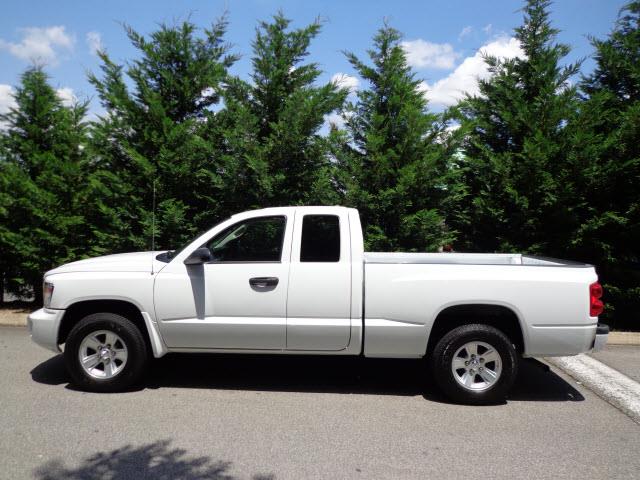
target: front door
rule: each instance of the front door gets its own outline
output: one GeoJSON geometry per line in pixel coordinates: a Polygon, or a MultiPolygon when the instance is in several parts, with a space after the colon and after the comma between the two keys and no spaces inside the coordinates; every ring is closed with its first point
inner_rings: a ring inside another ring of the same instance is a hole
{"type": "Polygon", "coordinates": [[[154,299],[161,332],[164,340],[169,348],[182,349],[245,349],[268,350],[284,349],[286,342],[286,307],[292,227],[285,214],[245,219],[232,224],[205,243],[213,255],[213,261],[200,265],[188,266],[174,261],[158,274],[154,291],[154,299]]]}

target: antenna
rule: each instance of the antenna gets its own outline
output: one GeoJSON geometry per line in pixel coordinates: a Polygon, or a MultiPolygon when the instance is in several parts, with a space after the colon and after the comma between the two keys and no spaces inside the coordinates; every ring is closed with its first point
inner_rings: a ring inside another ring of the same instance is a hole
{"type": "Polygon", "coordinates": [[[152,252],[151,259],[151,275],[155,274],[154,273],[154,262],[155,240],[155,220],[156,198],[156,179],[154,178],[153,182],[152,205],[152,231],[151,248],[152,252]]]}

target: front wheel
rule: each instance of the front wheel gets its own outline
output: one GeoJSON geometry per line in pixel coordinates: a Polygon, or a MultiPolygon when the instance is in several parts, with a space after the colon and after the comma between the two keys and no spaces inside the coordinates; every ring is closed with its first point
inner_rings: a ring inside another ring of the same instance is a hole
{"type": "Polygon", "coordinates": [[[120,315],[104,312],[89,315],[76,324],[68,335],[64,351],[65,363],[75,385],[84,390],[99,392],[113,392],[125,390],[140,379],[146,367],[148,355],[145,341],[139,329],[128,319],[120,315]]]}
{"type": "Polygon", "coordinates": [[[467,404],[493,404],[503,402],[517,375],[518,357],[514,347],[508,337],[498,329],[484,324],[470,324],[456,328],[444,335],[436,345],[431,356],[431,365],[434,377],[438,385],[446,396],[455,402],[467,404]]]}

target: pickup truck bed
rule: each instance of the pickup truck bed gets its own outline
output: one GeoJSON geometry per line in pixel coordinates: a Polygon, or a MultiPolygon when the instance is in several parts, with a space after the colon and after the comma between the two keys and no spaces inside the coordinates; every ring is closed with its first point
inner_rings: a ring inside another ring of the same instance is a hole
{"type": "Polygon", "coordinates": [[[466,253],[414,253],[364,252],[364,259],[365,263],[380,264],[447,264],[470,265],[514,265],[560,267],[565,266],[577,268],[589,268],[593,267],[592,265],[553,258],[516,254],[488,254],[466,253]]]}
{"type": "Polygon", "coordinates": [[[366,340],[364,352],[366,356],[385,357],[394,356],[415,357],[424,354],[432,328],[443,318],[454,318],[482,311],[485,317],[509,318],[518,324],[521,334],[519,347],[523,356],[556,356],[571,355],[586,351],[593,346],[597,321],[588,314],[588,286],[597,280],[594,268],[590,265],[553,259],[513,254],[413,253],[388,253],[368,252],[364,254],[365,270],[365,322],[366,340]]]}

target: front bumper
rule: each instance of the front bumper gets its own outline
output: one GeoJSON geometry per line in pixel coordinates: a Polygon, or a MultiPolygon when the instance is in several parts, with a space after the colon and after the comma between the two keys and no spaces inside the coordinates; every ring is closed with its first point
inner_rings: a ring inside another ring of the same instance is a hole
{"type": "Polygon", "coordinates": [[[596,333],[592,349],[593,353],[604,349],[606,345],[609,333],[609,329],[608,325],[604,324],[598,324],[597,326],[596,333]]]}
{"type": "Polygon", "coordinates": [[[27,325],[33,341],[37,344],[47,349],[57,353],[61,351],[57,342],[58,332],[60,323],[65,311],[43,308],[29,314],[27,318],[27,325]]]}

